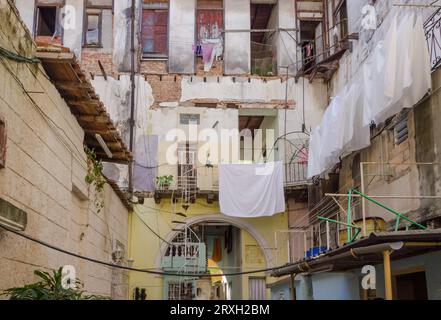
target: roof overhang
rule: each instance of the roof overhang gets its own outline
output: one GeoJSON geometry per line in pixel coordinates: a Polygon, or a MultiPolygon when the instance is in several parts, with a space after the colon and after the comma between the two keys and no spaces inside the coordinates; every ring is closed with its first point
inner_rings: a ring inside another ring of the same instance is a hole
{"type": "Polygon", "coordinates": [[[62,97],[63,97],[75,117],[85,133],[84,144],[91,149],[94,149],[98,158],[106,162],[125,163],[130,162],[132,156],[122,139],[105,108],[95,91],[91,83],[86,77],[79,64],[74,54],[69,49],[61,47],[45,47],[37,48],[37,57],[41,60],[43,67],[62,97]],[[97,139],[97,135],[101,136],[105,144],[110,151],[111,158],[97,139]]]}
{"type": "Polygon", "coordinates": [[[360,268],[366,265],[373,265],[383,263],[382,253],[385,251],[391,251],[391,260],[397,260],[430,252],[432,251],[441,250],[441,230],[413,230],[409,231],[374,233],[367,237],[350,244],[343,246],[319,256],[289,264],[272,272],[271,276],[279,277],[291,274],[298,274],[305,273],[310,274],[333,271],[346,271],[360,268]]]}

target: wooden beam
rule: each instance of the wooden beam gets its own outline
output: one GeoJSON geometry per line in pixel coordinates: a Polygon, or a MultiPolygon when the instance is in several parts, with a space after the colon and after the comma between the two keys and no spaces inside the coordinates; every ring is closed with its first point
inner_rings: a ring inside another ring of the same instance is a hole
{"type": "Polygon", "coordinates": [[[77,118],[79,122],[90,124],[90,123],[111,124],[112,124],[111,119],[106,115],[78,115],[77,118]]]}
{"type": "Polygon", "coordinates": [[[64,52],[58,53],[41,51],[37,51],[35,56],[44,62],[51,63],[58,63],[62,64],[74,62],[75,61],[75,57],[74,53],[68,52],[64,52]]]}

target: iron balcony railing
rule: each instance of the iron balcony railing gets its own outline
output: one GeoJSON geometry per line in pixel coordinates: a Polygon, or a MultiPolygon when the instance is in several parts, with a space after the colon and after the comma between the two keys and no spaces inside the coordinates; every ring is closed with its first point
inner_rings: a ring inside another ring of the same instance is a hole
{"type": "Polygon", "coordinates": [[[299,185],[304,185],[308,184],[308,173],[307,175],[308,167],[308,163],[306,162],[296,162],[294,163],[286,163],[285,166],[285,185],[286,187],[299,185]]]}
{"type": "Polygon", "coordinates": [[[431,65],[433,70],[437,68],[441,65],[441,7],[425,22],[424,26],[426,39],[430,56],[431,65]]]}

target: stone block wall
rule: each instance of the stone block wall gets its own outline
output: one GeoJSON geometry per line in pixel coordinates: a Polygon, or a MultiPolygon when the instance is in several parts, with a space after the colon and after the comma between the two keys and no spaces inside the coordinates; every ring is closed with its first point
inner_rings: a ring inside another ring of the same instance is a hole
{"type": "MultiPolygon", "coordinates": [[[[0,61],[0,116],[7,121],[7,151],[5,168],[0,170],[0,197],[27,213],[27,227],[24,234],[72,252],[107,262],[111,262],[112,242],[118,240],[127,247],[128,219],[128,212],[110,186],[106,186],[103,194],[105,209],[98,213],[93,203],[94,195],[93,187],[89,189],[84,180],[87,170],[86,156],[83,150],[84,133],[66,104],[45,73],[41,65],[19,63],[1,56],[0,61]]],[[[76,269],[78,278],[83,281],[88,292],[123,299],[127,297],[126,276],[122,273],[117,281],[112,280],[112,270],[107,267],[81,260],[53,250],[8,232],[0,230],[0,289],[23,285],[37,280],[32,272],[36,269],[49,270],[65,265],[73,265],[76,269]]],[[[31,57],[35,55],[35,46],[11,1],[0,0],[0,46],[23,56],[31,57]]]]}

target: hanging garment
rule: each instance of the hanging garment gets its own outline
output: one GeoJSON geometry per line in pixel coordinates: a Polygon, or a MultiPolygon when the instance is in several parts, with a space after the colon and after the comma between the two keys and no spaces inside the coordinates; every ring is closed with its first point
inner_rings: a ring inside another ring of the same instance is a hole
{"type": "Polygon", "coordinates": [[[210,62],[210,61],[212,57],[214,46],[214,44],[210,43],[206,43],[202,44],[202,54],[204,63],[210,62]]]}
{"type": "Polygon", "coordinates": [[[283,170],[282,162],[275,162],[264,164],[221,164],[219,167],[219,197],[221,213],[229,216],[249,218],[271,216],[285,211],[284,187],[283,170]]]}
{"type": "Polygon", "coordinates": [[[215,238],[214,241],[212,257],[211,259],[215,262],[220,262],[222,259],[222,242],[220,238],[215,238]]]}

